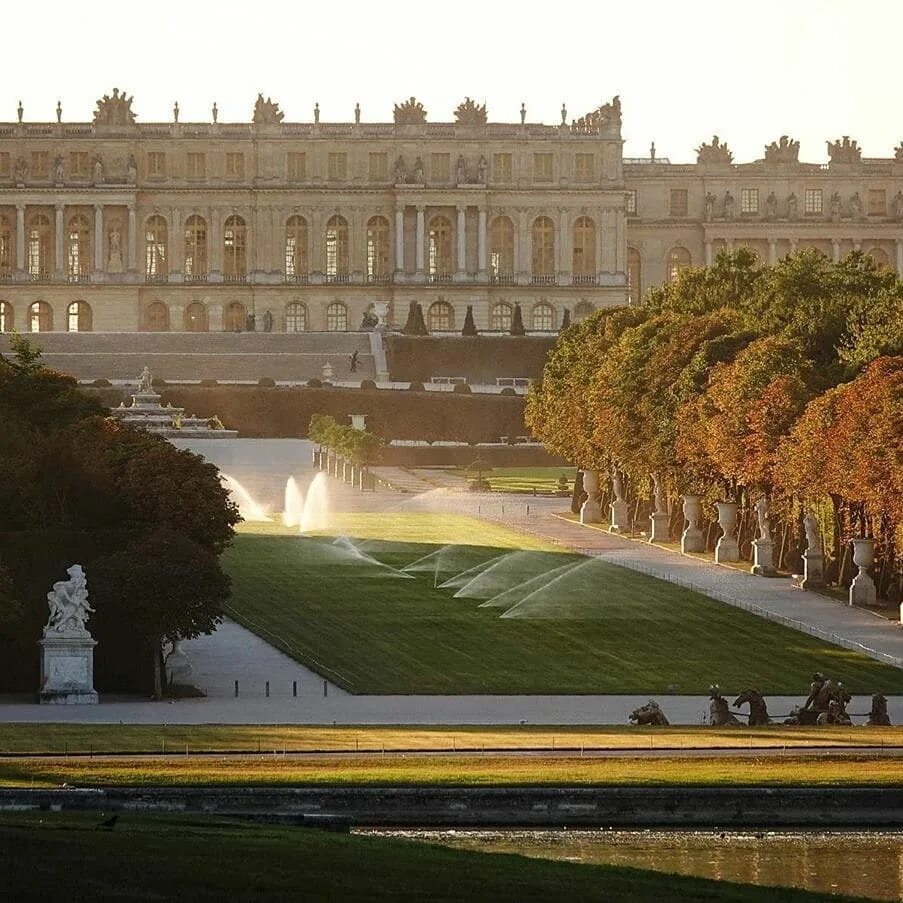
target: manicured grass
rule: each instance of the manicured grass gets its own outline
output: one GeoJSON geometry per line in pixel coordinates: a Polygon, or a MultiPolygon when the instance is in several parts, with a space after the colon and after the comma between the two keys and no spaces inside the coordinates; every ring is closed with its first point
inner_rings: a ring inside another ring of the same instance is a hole
{"type": "Polygon", "coordinates": [[[0,787],[108,786],[211,785],[271,786],[294,785],[409,785],[478,786],[517,785],[562,786],[588,785],[605,786],[655,785],[684,786],[802,785],[821,786],[899,786],[903,781],[903,761],[877,755],[835,753],[828,757],[798,754],[708,758],[674,756],[660,757],[623,756],[619,757],[469,755],[457,756],[407,756],[400,754],[340,757],[282,757],[278,750],[258,755],[228,758],[187,756],[130,758],[34,758],[0,759],[0,787]]]}
{"type": "Polygon", "coordinates": [[[705,693],[712,682],[739,690],[752,685],[765,693],[804,693],[815,669],[841,679],[853,693],[897,692],[901,672],[856,653],[833,646],[677,586],[600,560],[586,560],[477,519],[439,514],[383,513],[340,517],[336,531],[355,538],[352,544],[334,544],[331,538],[280,534],[280,528],[241,533],[223,558],[234,585],[229,614],[300,661],[353,692],[384,694],[663,694],[670,686],[678,693],[705,693]],[[513,549],[533,549],[532,554],[513,554],[468,587],[442,588],[441,583],[467,569],[486,564],[513,549]],[[532,579],[569,564],[581,565],[526,598],[532,579]],[[397,571],[442,549],[405,576],[397,571]]]}
{"type": "Polygon", "coordinates": [[[748,749],[866,746],[884,747],[903,746],[903,727],[880,728],[798,727],[774,726],[750,729],[672,726],[665,728],[614,726],[591,728],[572,726],[529,727],[525,726],[457,726],[423,727],[251,725],[153,725],[9,723],[0,725],[0,754],[163,753],[176,754],[224,751],[335,752],[397,750],[441,751],[446,750],[588,749],[687,749],[737,748],[748,749]]]}
{"type": "Polygon", "coordinates": [[[734,884],[619,867],[563,863],[508,854],[456,850],[411,840],[331,833],[196,817],[123,814],[112,832],[96,829],[102,818],[95,814],[43,813],[0,816],[0,898],[19,901],[58,900],[64,887],[66,899],[109,901],[126,899],[241,900],[434,900],[548,901],[556,899],[684,903],[715,900],[731,903],[782,903],[852,899],[802,891],[734,884]]]}
{"type": "MultiPolygon", "coordinates": [[[[489,482],[492,491],[500,492],[533,494],[534,489],[539,493],[552,493],[559,490],[558,481],[562,475],[568,479],[568,490],[572,492],[576,471],[571,467],[527,467],[523,468],[507,467],[500,467],[485,471],[483,475],[489,482]]],[[[475,471],[459,469],[454,473],[467,479],[475,479],[475,471]]]]}

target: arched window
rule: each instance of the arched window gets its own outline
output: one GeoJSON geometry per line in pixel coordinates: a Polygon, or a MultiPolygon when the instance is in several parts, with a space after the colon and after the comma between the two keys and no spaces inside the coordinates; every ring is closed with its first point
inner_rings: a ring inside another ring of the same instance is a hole
{"type": "Polygon", "coordinates": [[[872,247],[868,253],[872,258],[878,271],[890,269],[890,260],[886,251],[878,247],[872,247]]]}
{"type": "Polygon", "coordinates": [[[554,306],[546,302],[540,302],[533,307],[532,312],[532,330],[537,331],[550,332],[555,329],[555,323],[556,319],[554,306]]]}
{"type": "Polygon", "coordinates": [[[53,314],[52,309],[49,304],[43,301],[35,301],[29,307],[29,330],[32,332],[48,332],[53,330],[53,314]]]}
{"type": "Polygon", "coordinates": [[[451,304],[443,300],[438,300],[429,306],[428,315],[428,327],[430,332],[438,332],[449,331],[454,328],[454,310],[451,304]]]}
{"type": "Polygon", "coordinates": [[[346,305],[342,302],[336,301],[328,305],[326,313],[326,320],[327,330],[333,332],[343,332],[348,330],[348,313],[346,305]]]}
{"type": "Polygon", "coordinates": [[[492,222],[490,234],[490,274],[493,281],[498,282],[513,282],[514,274],[514,226],[512,220],[506,216],[498,216],[492,222]]]}
{"type": "Polygon", "coordinates": [[[189,332],[206,332],[208,329],[208,319],[206,307],[202,302],[195,301],[188,304],[184,312],[184,331],[189,332]]]}
{"type": "Polygon", "coordinates": [[[627,295],[629,304],[638,304],[641,297],[641,261],[639,253],[635,248],[628,247],[627,252],[627,295]]]}
{"type": "Polygon", "coordinates": [[[667,260],[667,273],[668,281],[672,281],[676,280],[681,270],[691,265],[691,257],[689,251],[682,247],[675,247],[669,253],[667,260]]]}
{"type": "Polygon", "coordinates": [[[9,302],[4,301],[0,301],[0,333],[7,333],[12,331],[14,327],[14,314],[12,306],[9,302]]]}
{"type": "Polygon", "coordinates": [[[450,220],[443,216],[435,216],[430,221],[428,239],[428,270],[430,278],[435,281],[451,279],[453,269],[452,254],[452,233],[450,220]]]}
{"type": "Polygon", "coordinates": [[[169,331],[170,325],[169,309],[163,302],[155,301],[150,304],[145,308],[144,317],[144,330],[150,332],[160,332],[169,331]]]}
{"type": "Polygon", "coordinates": [[[67,312],[67,331],[72,332],[88,332],[92,330],[93,322],[93,317],[91,307],[87,302],[81,301],[74,301],[68,305],[67,312]]]}
{"type": "Polygon", "coordinates": [[[535,280],[539,279],[544,281],[553,279],[555,274],[555,228],[551,218],[541,215],[534,220],[532,228],[532,275],[535,280]]]}
{"type": "Polygon", "coordinates": [[[347,281],[349,266],[349,247],[348,224],[344,217],[335,214],[328,220],[326,228],[326,271],[327,281],[347,281]]]}
{"type": "Polygon", "coordinates": [[[90,272],[91,268],[90,258],[91,252],[91,227],[87,218],[83,215],[76,215],[70,219],[66,234],[67,275],[72,279],[90,272]]]}
{"type": "Polygon", "coordinates": [[[580,216],[573,225],[573,274],[578,284],[582,282],[595,282],[597,272],[596,253],[596,227],[594,222],[590,217],[580,216]]]}
{"type": "Polygon", "coordinates": [[[223,236],[224,266],[223,273],[226,278],[233,277],[244,278],[247,272],[246,247],[246,225],[243,218],[235,214],[226,219],[223,236]]]}
{"type": "Polygon", "coordinates": [[[286,224],[284,258],[286,280],[294,281],[299,280],[309,275],[308,232],[308,224],[304,217],[298,215],[290,217],[286,224]]]}
{"type": "Polygon", "coordinates": [[[145,271],[147,280],[165,280],[168,272],[167,265],[167,240],[168,236],[166,220],[162,216],[154,215],[147,220],[145,232],[145,271]]]}
{"type": "Polygon", "coordinates": [[[185,255],[184,272],[186,276],[195,278],[206,277],[208,270],[207,235],[206,221],[198,215],[193,215],[186,220],[185,227],[185,255]]]}
{"type": "Polygon", "coordinates": [[[367,253],[367,279],[371,282],[383,282],[388,280],[390,272],[389,222],[384,216],[373,216],[367,223],[366,243],[367,253]]]}
{"type": "Polygon", "coordinates": [[[30,280],[47,279],[52,268],[52,230],[49,218],[42,214],[36,214],[30,220],[28,232],[27,264],[30,280]]]}
{"type": "Polygon", "coordinates": [[[595,309],[592,303],[584,300],[577,304],[574,309],[573,322],[578,323],[592,315],[595,309]]]}
{"type": "Polygon", "coordinates": [[[240,332],[246,330],[247,320],[247,311],[245,305],[237,301],[232,301],[226,307],[224,317],[224,330],[230,332],[240,332]]]}
{"type": "Polygon", "coordinates": [[[489,324],[490,330],[507,332],[510,331],[513,312],[512,306],[506,302],[499,302],[492,306],[490,313],[489,324]]]}
{"type": "Polygon", "coordinates": [[[8,220],[4,217],[0,216],[0,278],[8,278],[12,275],[14,261],[13,244],[13,236],[12,229],[8,220]]]}
{"type": "Polygon", "coordinates": [[[308,328],[308,316],[306,307],[303,303],[295,301],[288,304],[285,309],[285,332],[305,332],[308,328]]]}

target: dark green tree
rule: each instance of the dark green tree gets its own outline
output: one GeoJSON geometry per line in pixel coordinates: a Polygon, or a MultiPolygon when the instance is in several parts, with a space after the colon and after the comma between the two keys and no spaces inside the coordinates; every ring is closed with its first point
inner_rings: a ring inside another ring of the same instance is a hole
{"type": "Polygon", "coordinates": [[[521,336],[526,335],[520,303],[516,302],[514,308],[510,330],[510,334],[513,336],[521,336]]]}
{"type": "Polygon", "coordinates": [[[466,313],[462,329],[461,336],[477,336],[478,332],[474,320],[472,305],[467,305],[466,313]]]}

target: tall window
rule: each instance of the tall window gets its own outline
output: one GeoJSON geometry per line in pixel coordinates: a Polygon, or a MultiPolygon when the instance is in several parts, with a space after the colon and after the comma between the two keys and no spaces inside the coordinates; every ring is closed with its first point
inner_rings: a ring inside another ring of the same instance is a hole
{"type": "Polygon", "coordinates": [[[593,181],[595,173],[594,171],[595,155],[591,153],[577,153],[575,156],[575,181],[579,183],[589,183],[593,181]]]}
{"type": "Polygon", "coordinates": [[[387,181],[388,177],[388,154],[385,152],[373,152],[369,154],[369,180],[377,182],[387,181]]]}
{"type": "Polygon", "coordinates": [[[670,199],[669,214],[673,217],[686,217],[688,213],[688,191],[685,189],[670,189],[670,199]]]}
{"type": "Polygon", "coordinates": [[[154,215],[147,220],[145,232],[145,268],[146,276],[151,279],[165,278],[167,274],[167,222],[162,216],[154,215]]]}
{"type": "Polygon", "coordinates": [[[667,274],[669,282],[677,279],[681,270],[691,265],[691,256],[687,249],[680,247],[675,247],[669,253],[667,260],[667,274]]]}
{"type": "Polygon", "coordinates": [[[202,302],[195,301],[188,304],[184,312],[184,330],[187,332],[206,332],[208,329],[208,320],[206,308],[202,302]]]}
{"type": "Polygon", "coordinates": [[[512,306],[506,302],[500,302],[493,305],[490,310],[489,323],[490,330],[499,331],[509,331],[511,326],[512,318],[512,306]]]}
{"type": "Polygon", "coordinates": [[[206,173],[206,157],[205,153],[199,152],[189,152],[187,155],[187,162],[186,173],[188,178],[201,179],[205,177],[206,173]]]}
{"type": "Polygon", "coordinates": [[[304,304],[300,302],[290,302],[285,309],[285,331],[293,333],[307,331],[308,325],[307,309],[304,304]]]}
{"type": "Polygon", "coordinates": [[[4,217],[0,215],[0,279],[7,278],[12,274],[14,258],[13,247],[13,236],[12,229],[8,220],[4,217]]]}
{"type": "Polygon", "coordinates": [[[70,219],[66,235],[67,275],[74,278],[91,271],[90,259],[91,251],[91,228],[88,219],[83,215],[76,215],[70,219]]]}
{"type": "Polygon", "coordinates": [[[156,301],[151,303],[145,308],[144,317],[144,330],[150,332],[162,332],[169,331],[170,327],[169,308],[162,302],[156,301]]]}
{"type": "Polygon", "coordinates": [[[49,177],[49,152],[45,151],[33,151],[31,154],[31,161],[30,172],[32,177],[36,179],[44,179],[49,177]]]}
{"type": "Polygon", "coordinates": [[[332,152],[328,154],[328,179],[331,181],[344,181],[347,177],[347,154],[343,152],[332,152]]]}
{"type": "Polygon", "coordinates": [[[627,292],[629,304],[638,304],[641,296],[641,261],[639,253],[636,249],[629,247],[627,250],[627,292]]]}
{"type": "Polygon", "coordinates": [[[245,305],[238,301],[234,301],[229,303],[226,307],[224,315],[224,330],[230,332],[241,332],[245,330],[247,322],[247,311],[245,305]]]}
{"type": "Polygon", "coordinates": [[[868,214],[875,216],[885,216],[887,212],[886,189],[868,189],[868,214]]]}
{"type": "Polygon", "coordinates": [[[502,182],[509,182],[512,178],[512,153],[498,153],[493,155],[493,177],[495,181],[502,182]]]}
{"type": "Polygon", "coordinates": [[[226,218],[223,235],[224,267],[224,276],[241,277],[247,274],[246,244],[246,225],[244,219],[236,214],[226,218]]]}
{"type": "Polygon", "coordinates": [[[594,313],[595,309],[592,303],[584,300],[578,303],[574,309],[573,322],[578,324],[594,313]]]}
{"type": "Polygon", "coordinates": [[[32,332],[48,332],[53,330],[53,315],[50,305],[42,301],[35,301],[29,307],[29,330],[32,332]]]}
{"type": "Polygon", "coordinates": [[[92,312],[90,305],[83,301],[74,301],[68,305],[67,312],[67,331],[72,332],[87,332],[92,330],[93,321],[92,312]]]}
{"type": "Polygon", "coordinates": [[[226,177],[239,179],[244,178],[245,172],[245,163],[244,154],[240,152],[230,152],[226,154],[226,169],[225,171],[226,177]]]}
{"type": "Polygon", "coordinates": [[[878,270],[890,270],[890,259],[886,251],[879,247],[873,247],[867,252],[872,258],[878,270]]]}
{"type": "Polygon", "coordinates": [[[430,305],[428,312],[428,327],[430,332],[438,332],[449,331],[454,328],[454,311],[452,305],[443,300],[439,300],[430,305]]]}
{"type": "Polygon", "coordinates": [[[341,215],[334,215],[328,220],[326,228],[326,278],[335,280],[347,277],[349,268],[349,242],[347,221],[341,215]]]}
{"type": "Polygon", "coordinates": [[[514,226],[511,219],[506,216],[498,216],[492,221],[490,237],[490,275],[495,280],[513,279],[514,269],[514,226]]]}
{"type": "Polygon", "coordinates": [[[42,214],[37,214],[30,219],[28,234],[27,260],[29,276],[32,280],[47,278],[51,268],[52,229],[49,218],[42,214]]]}
{"type": "Polygon", "coordinates": [[[443,216],[436,216],[430,219],[428,241],[428,264],[430,277],[442,279],[450,277],[453,269],[452,256],[452,232],[450,220],[443,216]]]}
{"type": "Polygon", "coordinates": [[[14,322],[13,309],[10,303],[5,301],[0,301],[0,333],[9,333],[14,327],[14,322]]]}
{"type": "Polygon", "coordinates": [[[625,209],[626,215],[637,215],[637,191],[633,189],[626,192],[625,209]]]}
{"type": "Polygon", "coordinates": [[[539,182],[551,182],[553,178],[553,153],[533,153],[533,180],[539,182]]]}
{"type": "Polygon", "coordinates": [[[149,152],[147,156],[148,166],[148,177],[164,178],[166,169],[165,162],[166,157],[165,152],[149,152]]]}
{"type": "Polygon", "coordinates": [[[540,302],[533,307],[532,314],[532,329],[536,331],[550,332],[555,329],[555,310],[553,306],[546,302],[540,302]]]}
{"type": "Polygon", "coordinates": [[[197,215],[193,215],[186,220],[185,231],[185,258],[184,271],[186,276],[202,277],[207,275],[208,269],[207,238],[206,220],[197,215]]]}
{"type": "Polygon", "coordinates": [[[348,313],[346,305],[338,300],[329,304],[327,308],[326,315],[327,330],[333,332],[343,332],[348,330],[348,313]]]}
{"type": "Polygon", "coordinates": [[[69,153],[69,177],[74,180],[86,179],[89,175],[89,154],[85,151],[74,151],[69,153]]]}
{"type": "Polygon", "coordinates": [[[576,277],[595,279],[597,271],[596,258],[596,229],[594,221],[590,217],[581,216],[575,222],[573,228],[573,273],[576,277]]]}
{"type": "Polygon", "coordinates": [[[389,221],[383,216],[374,216],[367,223],[366,243],[367,251],[367,278],[371,281],[381,281],[388,278],[390,272],[389,221]]]}
{"type": "Polygon", "coordinates": [[[430,177],[432,182],[441,183],[447,183],[450,178],[450,154],[446,153],[434,153],[430,155],[430,177]]]}
{"type": "Polygon", "coordinates": [[[741,214],[758,214],[759,210],[759,193],[757,188],[742,188],[740,195],[740,206],[741,214]]]}
{"type": "Polygon", "coordinates": [[[821,214],[823,211],[823,190],[819,188],[806,188],[804,196],[804,210],[806,214],[821,214]]]}
{"type": "Polygon", "coordinates": [[[308,225],[304,217],[296,215],[289,218],[286,224],[284,257],[285,269],[285,277],[290,278],[297,278],[309,275],[308,236],[308,225]]]}
{"type": "Polygon", "coordinates": [[[0,152],[0,178],[8,178],[11,170],[10,153],[6,151],[0,152]]]}
{"type": "Polygon", "coordinates": [[[549,217],[541,216],[534,220],[532,228],[532,273],[534,277],[552,277],[555,272],[555,228],[553,222],[549,217]]]}
{"type": "Polygon", "coordinates": [[[287,155],[287,177],[289,181],[304,181],[306,178],[306,154],[303,152],[289,152],[287,155]]]}

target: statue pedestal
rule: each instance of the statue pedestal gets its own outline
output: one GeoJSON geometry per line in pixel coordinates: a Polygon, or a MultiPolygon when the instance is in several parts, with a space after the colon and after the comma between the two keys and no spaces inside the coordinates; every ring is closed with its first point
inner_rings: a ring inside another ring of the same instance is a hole
{"type": "Polygon", "coordinates": [[[716,563],[731,562],[738,562],[740,559],[738,541],[734,536],[727,536],[723,535],[718,540],[715,547],[715,559],[716,563]]]}
{"type": "Polygon", "coordinates": [[[849,589],[849,605],[856,605],[875,606],[877,602],[877,598],[876,587],[870,575],[861,569],[852,582],[849,589]]]}
{"type": "Polygon", "coordinates": [[[183,639],[174,640],[173,646],[165,661],[165,669],[168,684],[186,684],[192,675],[192,665],[182,646],[183,639]]]}
{"type": "Polygon", "coordinates": [[[670,515],[663,512],[652,513],[650,517],[651,530],[649,538],[649,542],[667,542],[669,538],[669,527],[670,515]]]}
{"type": "Polygon", "coordinates": [[[602,512],[601,505],[597,499],[592,498],[588,498],[583,503],[580,510],[580,524],[597,524],[602,522],[602,512]]]}
{"type": "Polygon", "coordinates": [[[630,532],[629,515],[629,507],[627,502],[622,500],[610,503],[611,515],[611,519],[609,532],[616,533],[625,533],[630,532]]]}
{"type": "Polygon", "coordinates": [[[819,588],[824,586],[824,557],[822,553],[806,551],[802,555],[804,566],[804,571],[803,578],[799,585],[802,589],[819,588]]]}
{"type": "Polygon", "coordinates": [[[684,531],[681,538],[681,553],[694,552],[701,552],[705,551],[705,537],[702,530],[698,527],[694,526],[688,526],[684,531]]]}
{"type": "Polygon", "coordinates": [[[53,704],[98,704],[98,695],[93,686],[93,653],[96,643],[87,631],[72,631],[60,632],[45,629],[44,637],[39,643],[42,649],[41,664],[41,687],[39,697],[40,703],[53,704]]]}
{"type": "Polygon", "coordinates": [[[773,556],[774,544],[772,540],[757,539],[752,542],[754,556],[751,571],[755,575],[767,577],[777,576],[777,572],[774,567],[773,560],[773,556]]]}

